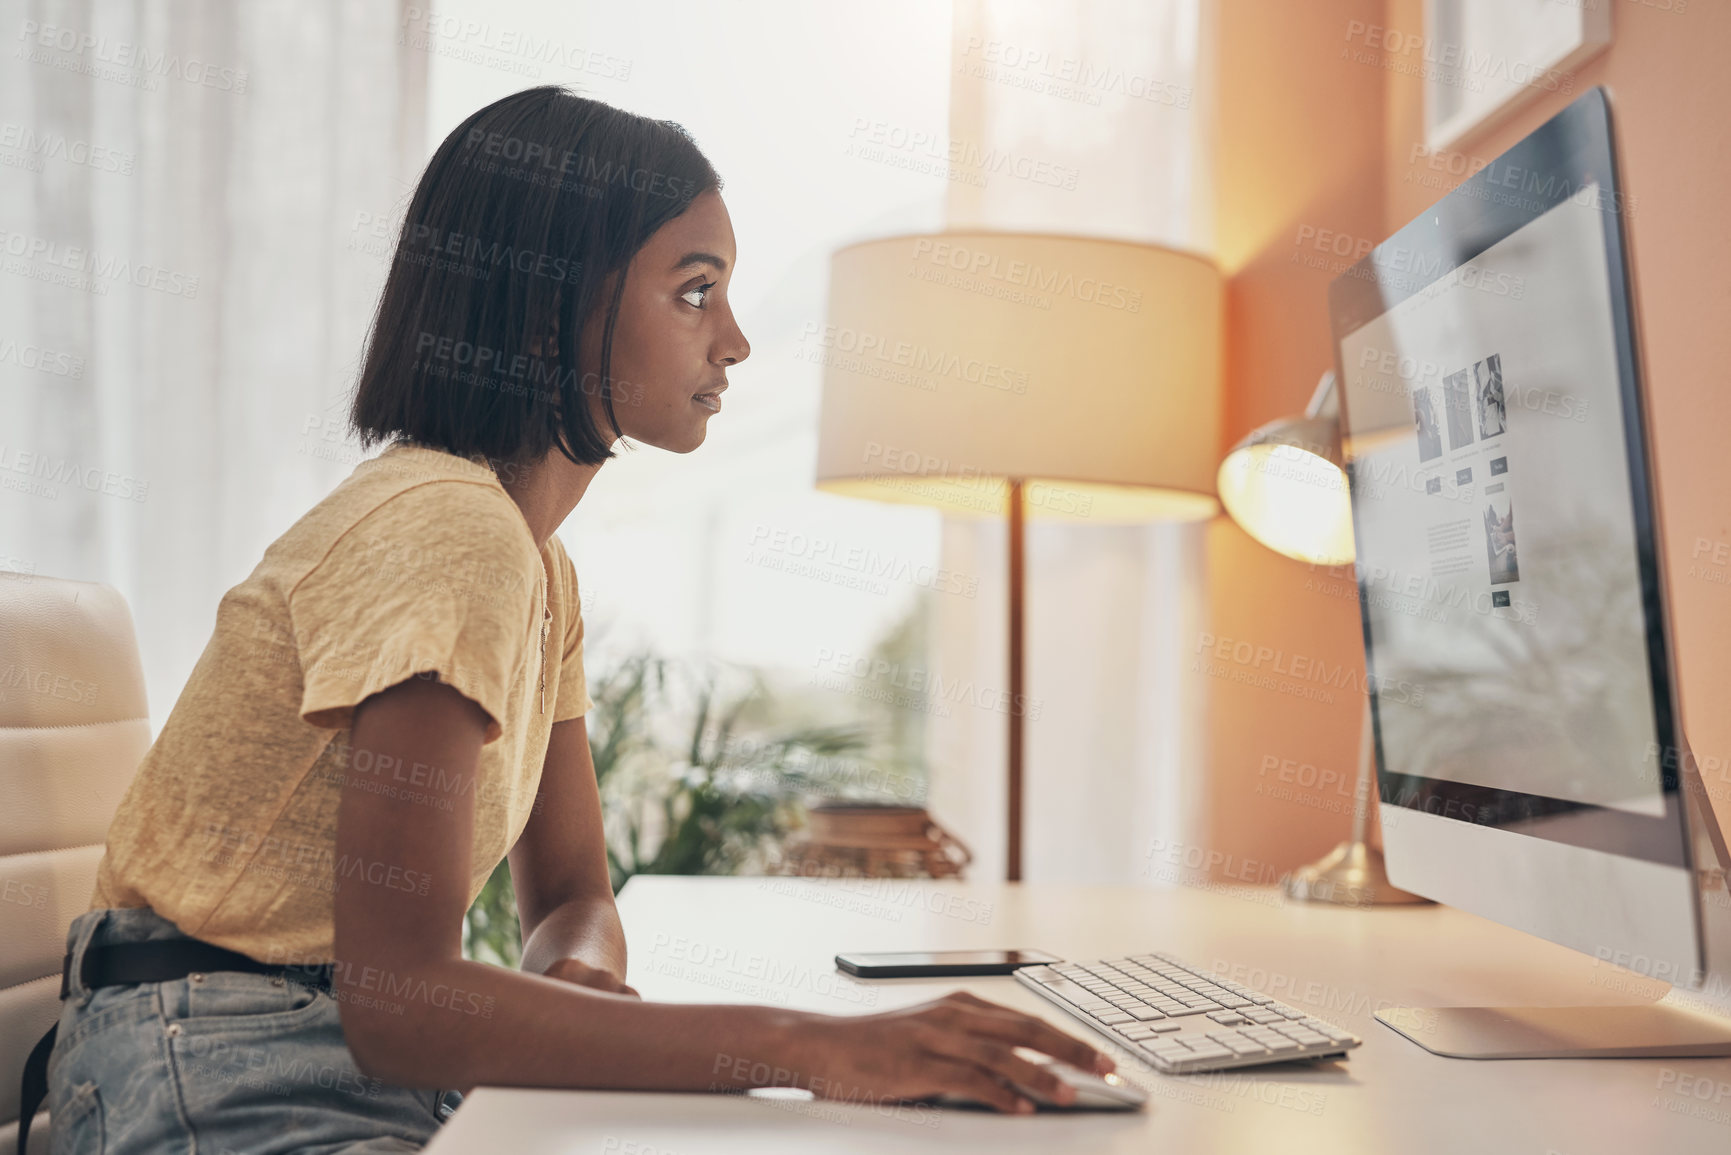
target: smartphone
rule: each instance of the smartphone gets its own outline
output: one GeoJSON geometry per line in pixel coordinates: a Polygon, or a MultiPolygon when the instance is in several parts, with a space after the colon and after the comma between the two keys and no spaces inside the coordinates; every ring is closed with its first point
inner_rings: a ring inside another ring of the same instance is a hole
{"type": "Polygon", "coordinates": [[[994,975],[1007,975],[1021,967],[1059,963],[1064,960],[1045,952],[1033,950],[961,950],[957,951],[838,954],[835,959],[836,966],[846,973],[864,978],[937,977],[994,975]]]}

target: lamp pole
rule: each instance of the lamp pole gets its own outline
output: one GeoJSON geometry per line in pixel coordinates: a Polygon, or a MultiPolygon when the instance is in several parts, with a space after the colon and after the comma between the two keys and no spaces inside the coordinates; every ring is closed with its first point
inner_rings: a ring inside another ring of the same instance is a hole
{"type": "Polygon", "coordinates": [[[1009,629],[1008,657],[1009,671],[1007,847],[1006,880],[1021,882],[1023,850],[1023,728],[1024,562],[1024,481],[1013,477],[1009,483],[1008,528],[1008,599],[1009,629]]]}
{"type": "Polygon", "coordinates": [[[1351,836],[1322,859],[1298,868],[1286,879],[1285,891],[1289,898],[1354,906],[1396,905],[1422,903],[1431,901],[1393,886],[1388,879],[1382,853],[1367,844],[1369,808],[1378,801],[1374,736],[1368,696],[1363,712],[1351,836]]]}

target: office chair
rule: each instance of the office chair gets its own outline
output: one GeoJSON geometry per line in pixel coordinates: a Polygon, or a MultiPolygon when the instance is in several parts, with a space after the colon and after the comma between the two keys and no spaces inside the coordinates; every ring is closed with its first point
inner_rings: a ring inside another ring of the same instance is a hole
{"type": "MultiPolygon", "coordinates": [[[[15,1150],[22,1066],[33,1045],[58,1018],[60,975],[69,924],[88,907],[109,823],[151,740],[143,674],[131,616],[122,595],[106,585],[0,572],[0,1153],[15,1150]]],[[[32,1124],[29,1155],[45,1155],[51,1143],[46,1111],[32,1124]]]]}

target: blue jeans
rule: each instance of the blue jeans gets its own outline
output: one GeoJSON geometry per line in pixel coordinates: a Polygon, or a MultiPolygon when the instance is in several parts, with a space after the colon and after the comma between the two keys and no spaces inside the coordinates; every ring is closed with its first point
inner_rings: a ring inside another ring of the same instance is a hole
{"type": "Polygon", "coordinates": [[[317,988],[264,974],[216,971],[172,981],[85,988],[78,979],[84,951],[89,946],[187,937],[175,925],[148,908],[90,910],[73,920],[68,935],[72,977],[47,1072],[53,1155],[230,1155],[360,1155],[419,1151],[461,1100],[459,1092],[404,1088],[367,1077],[358,1070],[345,1043],[335,997],[317,988]]]}

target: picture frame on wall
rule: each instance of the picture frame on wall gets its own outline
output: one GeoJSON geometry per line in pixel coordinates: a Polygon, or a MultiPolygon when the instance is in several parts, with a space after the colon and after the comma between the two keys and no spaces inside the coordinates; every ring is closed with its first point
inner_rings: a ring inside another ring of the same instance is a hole
{"type": "Polygon", "coordinates": [[[1544,92],[1574,93],[1573,70],[1609,46],[1611,38],[1611,10],[1614,0],[1425,0],[1426,66],[1424,71],[1426,140],[1432,150],[1450,147],[1473,133],[1493,125],[1544,92]]]}

